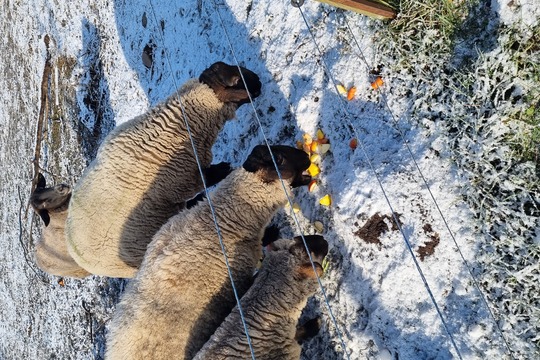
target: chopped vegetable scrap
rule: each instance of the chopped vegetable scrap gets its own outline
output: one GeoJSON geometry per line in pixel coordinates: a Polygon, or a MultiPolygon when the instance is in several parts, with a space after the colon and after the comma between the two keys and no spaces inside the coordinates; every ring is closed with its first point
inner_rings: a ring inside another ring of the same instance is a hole
{"type": "Polygon", "coordinates": [[[319,203],[324,206],[330,206],[332,202],[331,199],[330,195],[326,194],[323,198],[320,199],[319,203]]]}
{"type": "Polygon", "coordinates": [[[299,204],[295,202],[294,204],[293,202],[292,208],[295,213],[298,213],[301,209],[300,210],[300,206],[299,204]]]}
{"type": "Polygon", "coordinates": [[[347,100],[350,101],[355,98],[356,90],[357,90],[355,86],[353,86],[348,90],[347,95],[347,100]]]}
{"type": "Polygon", "coordinates": [[[339,83],[336,86],[337,89],[339,94],[345,96],[349,102],[350,101],[353,100],[355,96],[357,89],[355,85],[351,86],[347,91],[347,89],[343,84],[339,83]]]}
{"type": "Polygon", "coordinates": [[[324,231],[324,226],[322,222],[320,221],[314,221],[313,225],[315,229],[318,233],[323,233],[324,231]]]}
{"type": "Polygon", "coordinates": [[[327,144],[320,144],[320,146],[318,146],[318,153],[320,154],[324,154],[329,151],[330,147],[330,144],[326,143],[327,144]]]}
{"type": "Polygon", "coordinates": [[[371,85],[374,90],[376,90],[381,87],[384,83],[381,77],[380,76],[376,78],[375,81],[372,82],[371,85]]]}
{"type": "Polygon", "coordinates": [[[312,180],[308,185],[308,190],[309,192],[313,192],[317,190],[318,188],[317,180],[312,180]]]}
{"type": "MultiPolygon", "coordinates": [[[[315,137],[306,133],[302,135],[302,140],[298,140],[296,143],[297,148],[302,149],[309,155],[310,161],[311,163],[307,171],[312,178],[311,182],[308,185],[308,191],[312,193],[318,191],[320,183],[320,180],[315,179],[321,172],[319,165],[323,156],[329,151],[331,146],[329,141],[325,134],[321,129],[317,129],[315,137]]],[[[326,195],[318,202],[324,206],[331,206],[331,200],[330,195],[326,195]]],[[[324,229],[320,221],[314,223],[314,227],[318,227],[317,231],[321,233],[324,229]]],[[[300,206],[296,202],[293,206],[293,210],[296,212],[300,211],[300,206]]]]}
{"type": "Polygon", "coordinates": [[[307,170],[310,176],[313,177],[317,176],[320,172],[320,169],[316,164],[312,163],[311,164],[307,170]]]}
{"type": "Polygon", "coordinates": [[[320,160],[320,155],[318,154],[312,154],[310,157],[310,161],[313,163],[318,163],[320,160]]]}
{"type": "Polygon", "coordinates": [[[330,263],[328,259],[328,256],[327,256],[323,259],[322,266],[323,270],[323,274],[325,274],[327,272],[330,265],[330,263]]]}
{"type": "Polygon", "coordinates": [[[348,91],[347,90],[342,84],[339,84],[336,86],[339,93],[339,94],[343,95],[347,94],[348,91]]]}

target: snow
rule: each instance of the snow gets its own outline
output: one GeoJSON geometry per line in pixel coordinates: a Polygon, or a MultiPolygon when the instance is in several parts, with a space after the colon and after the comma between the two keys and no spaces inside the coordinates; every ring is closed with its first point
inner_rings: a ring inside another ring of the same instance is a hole
{"type": "MultiPolygon", "coordinates": [[[[23,238],[30,250],[37,235],[37,220],[24,216],[32,178],[31,165],[39,104],[41,74],[46,59],[45,33],[51,37],[51,57],[76,59],[72,74],[66,74],[55,65],[52,81],[57,89],[53,103],[64,108],[70,95],[77,106],[77,118],[63,117],[60,121],[68,137],[64,149],[75,157],[60,156],[57,179],[74,183],[89,159],[77,143],[81,126],[91,132],[97,125],[100,140],[111,127],[126,121],[166,98],[173,90],[217,60],[233,64],[236,60],[259,75],[263,84],[262,96],[239,110],[236,119],[227,123],[214,147],[214,162],[229,161],[238,166],[256,144],[264,142],[254,114],[254,107],[270,143],[293,145],[306,133],[313,135],[320,127],[331,141],[331,151],[322,159],[319,189],[314,194],[300,188],[294,200],[302,206],[299,218],[302,229],[296,229],[288,208],[277,217],[283,234],[314,233],[313,221],[322,221],[331,248],[330,267],[322,280],[350,359],[449,359],[458,357],[429,296],[405,242],[405,236],[417,258],[420,247],[432,241],[433,235],[441,239],[433,254],[417,261],[464,359],[507,358],[507,351],[450,234],[475,274],[479,249],[484,241],[476,217],[461,196],[464,178],[455,170],[444,133],[408,119],[409,99],[391,91],[380,96],[370,88],[371,76],[351,43],[351,36],[342,19],[345,13],[367,61],[374,68],[381,59],[372,40],[384,25],[357,14],[330,11],[331,7],[309,0],[302,7],[324,56],[323,62],[298,11],[287,1],[223,1],[218,7],[234,49],[232,53],[212,1],[201,2],[192,0],[175,3],[155,0],[140,3],[99,0],[92,2],[75,1],[35,0],[29,4],[8,3],[2,16],[10,43],[2,46],[4,74],[10,74],[0,82],[6,91],[0,111],[2,178],[2,189],[0,312],[0,358],[56,358],[77,359],[102,358],[104,343],[103,333],[125,283],[98,277],[81,280],[65,279],[65,286],[57,285],[57,278],[34,271],[19,240],[19,215],[22,202],[23,238]],[[392,229],[381,235],[379,244],[369,244],[354,234],[375,214],[388,215],[399,214],[403,233],[392,229]],[[358,88],[356,100],[344,103],[324,70],[325,60],[334,79],[358,88]],[[154,48],[152,68],[147,69],[140,58],[147,43],[154,48]],[[317,202],[326,194],[332,194],[333,205],[323,209],[317,202]],[[353,152],[348,141],[357,136],[361,144],[353,152]],[[99,99],[97,107],[84,103],[88,96],[99,99]],[[73,91],[58,99],[63,84],[73,91]],[[390,107],[390,113],[383,103],[383,95],[390,107]],[[99,79],[92,78],[91,71],[98,72],[99,79]],[[103,125],[96,121],[103,114],[103,125]]],[[[310,303],[305,315],[321,314],[324,324],[320,335],[305,345],[305,359],[343,359],[340,340],[320,292],[310,303]]],[[[492,9],[506,25],[522,20],[526,27],[538,23],[540,11],[533,1],[521,1],[518,11],[507,1],[492,1],[492,9]]],[[[533,350],[518,337],[512,337],[523,359],[533,350]]],[[[46,149],[42,167],[53,166],[58,155],[46,149]]],[[[384,69],[385,89],[392,89],[394,75],[384,69]]],[[[453,111],[439,103],[431,111],[453,111]]]]}

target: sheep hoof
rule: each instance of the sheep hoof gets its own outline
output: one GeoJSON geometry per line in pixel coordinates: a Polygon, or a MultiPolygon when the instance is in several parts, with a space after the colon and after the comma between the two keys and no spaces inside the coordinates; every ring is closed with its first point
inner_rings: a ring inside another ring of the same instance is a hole
{"type": "Polygon", "coordinates": [[[261,92],[261,83],[258,76],[253,72],[243,67],[233,65],[229,65],[222,62],[216,62],[207,69],[203,71],[199,78],[199,81],[209,86],[215,93],[219,100],[225,103],[233,103],[238,106],[250,102],[250,98],[253,99],[259,96],[261,92]]]}

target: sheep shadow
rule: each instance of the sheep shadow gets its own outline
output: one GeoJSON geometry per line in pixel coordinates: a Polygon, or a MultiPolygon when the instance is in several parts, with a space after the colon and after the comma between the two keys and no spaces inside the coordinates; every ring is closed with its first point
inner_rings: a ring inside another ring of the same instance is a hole
{"type": "MultiPolygon", "coordinates": [[[[101,57],[103,35],[98,27],[87,19],[83,19],[82,26],[82,48],[78,56],[79,65],[82,69],[82,76],[76,95],[78,111],[77,121],[74,127],[77,133],[77,138],[87,162],[92,161],[95,157],[102,141],[116,125],[114,113],[111,104],[109,87],[101,57]]],[[[94,359],[104,359],[106,330],[102,317],[104,308],[106,312],[117,304],[121,293],[125,285],[125,279],[110,279],[104,278],[99,281],[96,289],[98,293],[92,303],[88,303],[83,300],[81,305],[85,312],[92,340],[94,359]]]]}
{"type": "Polygon", "coordinates": [[[95,158],[99,146],[105,137],[116,125],[114,113],[111,106],[109,88],[107,79],[104,73],[104,67],[100,57],[102,45],[101,42],[102,36],[98,27],[86,19],[84,19],[82,25],[82,49],[78,57],[83,73],[77,93],[77,98],[79,109],[78,123],[77,126],[79,141],[84,151],[84,155],[91,161],[95,158]]]}

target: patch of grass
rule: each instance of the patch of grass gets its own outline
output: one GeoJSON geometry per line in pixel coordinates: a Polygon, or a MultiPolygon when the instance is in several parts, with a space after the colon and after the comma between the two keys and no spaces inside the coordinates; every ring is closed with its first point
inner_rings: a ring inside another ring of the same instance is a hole
{"type": "Polygon", "coordinates": [[[538,307],[533,306],[538,298],[538,258],[538,231],[540,224],[540,202],[537,195],[540,189],[540,24],[527,28],[519,21],[509,24],[500,22],[495,9],[488,6],[489,0],[473,0],[464,2],[402,0],[398,18],[390,22],[386,30],[380,32],[375,40],[378,45],[379,63],[384,66],[389,86],[390,101],[402,102],[408,106],[404,117],[424,128],[427,133],[438,134],[445,144],[446,157],[454,163],[456,172],[463,179],[462,196],[477,219],[478,252],[476,264],[481,271],[480,282],[496,316],[507,324],[504,333],[511,345],[515,359],[522,359],[540,356],[540,328],[538,307]]]}
{"type": "Polygon", "coordinates": [[[397,18],[390,22],[388,29],[389,34],[383,35],[394,39],[392,46],[397,45],[395,51],[400,52],[402,56],[407,53],[428,47],[435,47],[446,52],[451,48],[453,41],[454,35],[462,22],[467,12],[464,3],[447,0],[404,0],[399,2],[399,12],[397,18]]]}
{"type": "Polygon", "coordinates": [[[509,112],[507,121],[515,123],[516,133],[508,137],[508,141],[517,159],[522,162],[531,161],[536,162],[537,172],[540,172],[540,23],[524,32],[513,29],[505,29],[505,40],[502,45],[503,49],[510,54],[511,61],[515,64],[516,78],[520,80],[523,94],[519,98],[516,107],[509,112]]]}
{"type": "Polygon", "coordinates": [[[509,137],[509,143],[514,153],[514,156],[521,162],[532,161],[536,163],[537,168],[540,167],[540,101],[531,105],[527,108],[517,114],[515,119],[517,131],[513,136],[509,137]]]}

